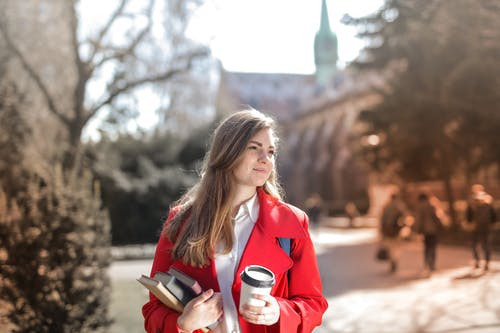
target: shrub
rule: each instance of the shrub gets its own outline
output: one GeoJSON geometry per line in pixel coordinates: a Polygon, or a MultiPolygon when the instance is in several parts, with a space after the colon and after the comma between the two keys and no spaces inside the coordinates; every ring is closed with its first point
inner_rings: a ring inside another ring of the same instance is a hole
{"type": "Polygon", "coordinates": [[[61,167],[45,168],[50,171],[43,175],[35,172],[23,159],[23,146],[29,142],[29,131],[16,109],[16,100],[7,98],[0,90],[0,294],[6,307],[1,309],[17,332],[98,332],[110,324],[107,313],[110,291],[110,285],[106,270],[110,262],[109,239],[110,228],[107,214],[101,207],[98,188],[92,184],[90,175],[84,172],[77,177],[68,176],[61,167]]]}

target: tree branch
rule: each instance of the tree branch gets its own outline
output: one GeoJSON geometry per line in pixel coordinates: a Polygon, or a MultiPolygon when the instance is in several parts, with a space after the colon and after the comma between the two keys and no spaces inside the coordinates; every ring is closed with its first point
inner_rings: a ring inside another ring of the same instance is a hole
{"type": "Polygon", "coordinates": [[[70,20],[71,38],[71,43],[73,50],[75,62],[78,68],[80,68],[82,64],[82,62],[79,51],[78,32],[78,20],[75,5],[76,5],[75,1],[73,1],[69,4],[70,8],[69,10],[70,14],[70,20]]]}
{"type": "Polygon", "coordinates": [[[207,50],[200,50],[190,54],[187,58],[184,66],[177,68],[173,68],[161,73],[154,75],[144,77],[139,79],[126,82],[120,85],[116,82],[112,82],[111,87],[112,87],[108,96],[101,102],[91,108],[89,113],[87,114],[86,119],[89,119],[94,116],[96,112],[104,106],[110,104],[121,94],[148,83],[162,82],[168,80],[176,75],[190,70],[192,66],[193,61],[197,58],[202,57],[207,55],[207,50]]]}
{"type": "Polygon", "coordinates": [[[49,111],[51,112],[64,123],[68,125],[70,121],[67,116],[60,112],[57,107],[53,98],[50,94],[47,88],[42,79],[35,70],[29,63],[19,48],[15,44],[10,37],[8,33],[6,28],[5,23],[0,23],[0,32],[6,42],[8,47],[15,55],[21,63],[22,66],[28,74],[33,80],[40,90],[45,98],[48,106],[49,111]]]}
{"type": "Polygon", "coordinates": [[[88,63],[92,63],[94,58],[101,48],[103,38],[104,38],[107,33],[118,17],[122,15],[125,7],[128,1],[129,0],[121,0],[120,4],[113,13],[110,17],[106,24],[100,32],[96,40],[92,42],[94,48],[93,52],[88,60],[88,63]]]}
{"type": "Polygon", "coordinates": [[[123,58],[128,55],[134,54],[136,48],[143,39],[151,29],[153,23],[152,20],[152,12],[154,5],[155,0],[151,0],[146,13],[148,20],[147,24],[137,35],[131,42],[129,46],[125,48],[118,49],[115,53],[111,54],[108,56],[103,56],[102,59],[92,66],[92,70],[98,68],[107,61],[115,59],[119,60],[123,58]]]}
{"type": "Polygon", "coordinates": [[[82,115],[83,101],[84,103],[86,85],[91,73],[88,69],[88,64],[83,61],[80,55],[80,44],[78,40],[78,16],[76,10],[76,5],[75,1],[71,1],[69,10],[70,14],[71,43],[73,49],[74,59],[78,74],[76,86],[74,90],[74,99],[73,101],[75,117],[78,118],[82,115]]]}

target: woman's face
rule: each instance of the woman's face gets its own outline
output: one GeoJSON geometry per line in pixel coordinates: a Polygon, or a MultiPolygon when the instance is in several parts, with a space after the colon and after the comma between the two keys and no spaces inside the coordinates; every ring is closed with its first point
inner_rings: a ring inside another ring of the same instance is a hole
{"type": "Polygon", "coordinates": [[[275,151],[274,143],[275,139],[271,129],[262,129],[253,136],[249,141],[245,149],[241,160],[234,170],[233,173],[237,186],[244,187],[255,188],[263,185],[269,177],[274,167],[275,159],[274,155],[275,151]]]}

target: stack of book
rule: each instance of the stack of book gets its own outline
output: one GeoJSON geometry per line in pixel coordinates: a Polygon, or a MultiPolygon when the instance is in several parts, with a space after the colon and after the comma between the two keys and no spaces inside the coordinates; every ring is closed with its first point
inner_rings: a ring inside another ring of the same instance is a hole
{"type": "MultiPolygon", "coordinates": [[[[171,309],[181,313],[188,302],[200,295],[203,291],[199,283],[195,279],[173,267],[171,267],[166,273],[162,272],[158,272],[151,278],[145,275],[143,275],[137,280],[154,294],[161,302],[171,309]]],[[[217,324],[217,322],[207,327],[213,330],[217,324]]]]}

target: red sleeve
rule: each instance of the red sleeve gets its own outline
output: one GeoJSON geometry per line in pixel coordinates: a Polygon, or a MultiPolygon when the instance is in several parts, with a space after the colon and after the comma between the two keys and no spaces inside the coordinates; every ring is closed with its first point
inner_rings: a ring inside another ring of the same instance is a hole
{"type": "MultiPolygon", "coordinates": [[[[328,306],[328,304],[322,293],[322,285],[315,252],[313,244],[309,236],[305,239],[293,239],[292,244],[291,258],[295,262],[290,270],[289,281],[288,298],[277,298],[280,308],[279,333],[286,333],[293,332],[302,333],[310,333],[315,327],[320,325],[322,321],[322,317],[328,306]]],[[[304,215],[304,226],[307,231],[307,217],[304,215]]]]}
{"type": "MultiPolygon", "coordinates": [[[[176,324],[179,313],[168,308],[151,293],[149,293],[149,300],[142,308],[142,312],[145,320],[144,325],[146,332],[151,333],[168,333],[177,332],[176,324]]],[[[152,277],[157,271],[167,272],[172,263],[171,250],[173,246],[166,236],[161,235],[157,245],[154,258],[150,276],[152,277]]],[[[172,208],[169,214],[166,224],[173,218],[178,211],[178,209],[172,208]]]]}

